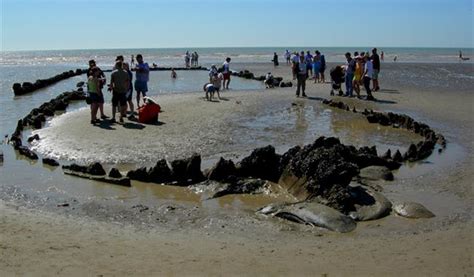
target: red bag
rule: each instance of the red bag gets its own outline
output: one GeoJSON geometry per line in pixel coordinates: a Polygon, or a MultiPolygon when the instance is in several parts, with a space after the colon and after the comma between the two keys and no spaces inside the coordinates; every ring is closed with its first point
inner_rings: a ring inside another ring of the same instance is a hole
{"type": "Polygon", "coordinates": [[[153,102],[148,102],[138,109],[138,121],[141,123],[149,124],[150,123],[154,123],[158,122],[158,116],[161,111],[161,106],[153,102]]]}

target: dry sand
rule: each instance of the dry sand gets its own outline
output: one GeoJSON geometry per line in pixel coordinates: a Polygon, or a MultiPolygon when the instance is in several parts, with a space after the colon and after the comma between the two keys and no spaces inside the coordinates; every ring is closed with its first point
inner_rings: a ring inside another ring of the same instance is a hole
{"type": "MultiPolygon", "coordinates": [[[[473,243],[472,205],[473,149],[473,98],[472,94],[464,94],[460,97],[441,92],[397,89],[379,92],[375,96],[393,103],[376,103],[347,99],[359,109],[364,107],[407,113],[428,124],[448,138],[447,162],[440,156],[442,167],[430,168],[429,164],[416,167],[403,167],[396,177],[396,181],[386,187],[385,193],[391,199],[418,200],[434,211],[437,217],[431,220],[413,220],[403,219],[392,215],[385,219],[360,224],[355,232],[343,235],[317,231],[291,224],[266,225],[250,219],[241,223],[239,228],[223,231],[209,230],[201,226],[195,230],[191,227],[171,231],[99,221],[85,217],[77,217],[19,208],[10,203],[0,202],[0,275],[82,275],[134,275],[147,276],[151,275],[190,276],[229,275],[338,276],[472,276],[474,272],[472,263],[473,243]],[[454,149],[461,149],[463,159],[449,158],[449,145],[454,149]]],[[[307,95],[317,97],[328,97],[329,84],[317,85],[309,84],[307,95]]],[[[282,66],[273,72],[275,76],[288,76],[288,68],[282,66]]],[[[247,96],[243,93],[240,101],[257,101],[266,97],[247,96]]],[[[225,109],[234,102],[224,103],[211,103],[216,110],[225,109]]],[[[252,71],[264,74],[268,69],[256,65],[252,71]]],[[[293,94],[295,89],[280,89],[277,95],[284,93],[293,94]]]]}
{"type": "Polygon", "coordinates": [[[408,276],[472,276],[472,224],[451,227],[426,233],[415,233],[401,236],[371,237],[359,238],[349,235],[329,234],[322,236],[287,231],[275,238],[262,237],[251,240],[240,239],[239,235],[227,236],[210,236],[200,232],[165,234],[152,230],[138,231],[132,228],[74,218],[67,218],[10,207],[1,205],[0,231],[2,235],[0,242],[1,253],[0,272],[2,276],[17,275],[51,276],[55,275],[68,276],[130,276],[211,276],[408,276]]]}

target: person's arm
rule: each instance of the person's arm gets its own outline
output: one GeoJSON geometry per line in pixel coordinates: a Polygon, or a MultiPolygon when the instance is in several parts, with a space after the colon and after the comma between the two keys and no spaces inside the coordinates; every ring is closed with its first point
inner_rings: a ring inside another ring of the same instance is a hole
{"type": "Polygon", "coordinates": [[[130,77],[127,73],[126,84],[126,91],[129,91],[130,87],[130,77]]]}
{"type": "Polygon", "coordinates": [[[112,73],[111,77],[108,89],[109,92],[111,92],[113,88],[114,76],[112,73]]]}

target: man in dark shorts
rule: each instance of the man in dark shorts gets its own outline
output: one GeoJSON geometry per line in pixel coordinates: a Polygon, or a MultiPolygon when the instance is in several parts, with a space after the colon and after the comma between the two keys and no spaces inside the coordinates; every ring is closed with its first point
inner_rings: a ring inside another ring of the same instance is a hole
{"type": "Polygon", "coordinates": [[[140,94],[143,97],[147,96],[148,88],[147,84],[149,80],[149,67],[148,63],[144,62],[143,58],[141,54],[137,54],[136,56],[137,64],[135,68],[135,82],[134,84],[136,93],[137,93],[136,99],[137,103],[137,110],[140,106],[140,94]]]}
{"type": "Polygon", "coordinates": [[[223,79],[223,89],[229,89],[230,78],[231,74],[230,67],[229,62],[230,64],[231,58],[229,57],[227,57],[225,62],[224,62],[222,67],[223,79]]]}
{"type": "Polygon", "coordinates": [[[370,59],[371,59],[373,66],[373,73],[372,77],[373,89],[374,91],[378,91],[380,89],[379,86],[378,76],[380,71],[380,59],[378,53],[377,55],[377,50],[378,49],[374,48],[372,50],[372,55],[370,59]]]}
{"type": "Polygon", "coordinates": [[[120,122],[123,123],[124,121],[123,119],[126,115],[127,103],[126,94],[129,89],[130,78],[128,73],[123,68],[123,63],[120,61],[118,61],[115,66],[116,70],[112,72],[111,77],[109,88],[112,92],[112,122],[115,122],[116,107],[119,106],[120,116],[120,122]]]}

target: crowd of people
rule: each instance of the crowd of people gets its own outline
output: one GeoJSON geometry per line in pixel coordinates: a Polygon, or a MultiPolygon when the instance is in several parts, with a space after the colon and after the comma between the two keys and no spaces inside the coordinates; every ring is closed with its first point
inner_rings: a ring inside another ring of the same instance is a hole
{"type": "MultiPolygon", "coordinates": [[[[378,77],[380,70],[380,58],[375,47],[373,48],[371,56],[368,52],[354,52],[354,59],[349,51],[345,55],[347,63],[343,65],[339,65],[332,68],[330,72],[331,80],[331,95],[334,95],[334,89],[341,96],[354,97],[354,91],[359,99],[362,85],[366,91],[368,100],[373,100],[372,91],[376,91],[380,90],[378,77]],[[346,91],[344,94],[342,90],[342,83],[345,83],[346,91]]],[[[290,51],[286,50],[284,55],[287,63],[292,69],[293,80],[297,80],[296,97],[302,96],[306,98],[306,81],[311,78],[315,83],[325,83],[326,60],[324,55],[317,49],[312,56],[310,51],[295,52],[291,55],[290,51]]]]}
{"type": "MultiPolygon", "coordinates": [[[[134,119],[135,114],[133,100],[133,88],[135,88],[136,96],[136,106],[140,108],[140,103],[141,97],[146,97],[148,91],[149,71],[149,67],[148,63],[144,62],[142,54],[136,55],[136,65],[133,55],[131,61],[134,65],[131,69],[129,64],[125,62],[123,56],[117,56],[107,89],[112,95],[112,117],[109,122],[116,123],[116,112],[118,108],[120,114],[119,121],[123,123],[128,111],[129,113],[129,119],[134,119]],[[135,82],[133,82],[133,75],[132,71],[135,71],[135,82]]],[[[103,111],[104,98],[103,89],[106,83],[105,73],[97,66],[95,60],[90,60],[87,75],[87,89],[90,101],[91,111],[91,124],[99,123],[103,120],[109,118],[103,111]],[[97,116],[99,109],[101,114],[100,119],[97,116]]]]}
{"type": "MultiPolygon", "coordinates": [[[[125,61],[123,56],[117,56],[107,89],[112,95],[112,117],[110,121],[114,124],[117,108],[120,114],[119,121],[124,123],[124,118],[129,114],[128,118],[133,119],[136,114],[133,99],[133,91],[136,91],[136,108],[140,108],[140,100],[146,97],[148,90],[149,73],[150,69],[148,63],[144,62],[142,54],[131,56],[131,66],[125,61]],[[133,70],[135,74],[135,81],[133,81],[133,70]]],[[[338,65],[330,70],[331,82],[331,94],[337,91],[339,96],[354,97],[354,92],[359,99],[362,85],[365,89],[368,101],[374,99],[372,92],[380,90],[378,77],[380,70],[380,58],[375,47],[371,54],[364,52],[345,53],[346,63],[343,65],[338,65]],[[341,91],[343,82],[345,84],[346,92],[341,91]]],[[[291,65],[293,80],[297,80],[296,96],[306,97],[306,80],[311,79],[316,83],[325,83],[326,60],[324,55],[318,50],[314,51],[314,55],[309,51],[294,52],[292,55],[287,49],[284,54],[287,65],[291,65]]],[[[104,73],[96,64],[95,60],[90,60],[89,65],[87,86],[91,108],[91,124],[95,124],[108,118],[104,111],[104,97],[102,91],[106,83],[106,79],[104,73]],[[100,118],[96,115],[100,112],[100,118]]],[[[229,89],[231,78],[230,62],[231,58],[227,57],[221,66],[212,65],[209,71],[209,81],[205,83],[203,87],[206,99],[211,101],[217,92],[217,98],[221,99],[220,94],[222,90],[229,89]]],[[[189,53],[188,50],[185,55],[186,68],[198,66],[198,52],[189,53]]],[[[265,77],[264,83],[267,88],[273,87],[274,76],[269,72],[265,77]]],[[[171,69],[171,79],[177,79],[176,71],[171,69]]],[[[278,55],[274,52],[274,65],[278,66],[278,55]]]]}
{"type": "Polygon", "coordinates": [[[231,73],[230,66],[231,58],[227,57],[221,67],[217,68],[215,64],[212,65],[209,71],[209,82],[204,84],[203,89],[205,92],[205,96],[208,101],[212,101],[215,93],[217,93],[219,99],[221,99],[220,95],[220,91],[225,89],[229,89],[229,86],[231,78],[231,73]]]}
{"type": "Polygon", "coordinates": [[[187,68],[194,67],[198,67],[199,61],[199,56],[197,52],[195,51],[191,53],[188,52],[190,51],[186,51],[185,56],[184,54],[185,66],[187,68]]]}

